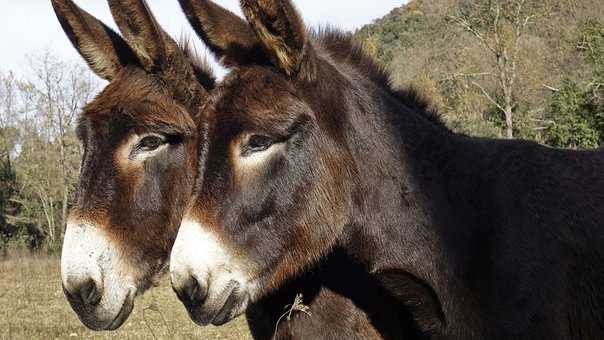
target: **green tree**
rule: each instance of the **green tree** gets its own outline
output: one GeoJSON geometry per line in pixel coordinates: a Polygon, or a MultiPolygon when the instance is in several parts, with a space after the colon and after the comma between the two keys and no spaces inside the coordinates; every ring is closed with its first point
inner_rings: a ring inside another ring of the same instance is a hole
{"type": "Polygon", "coordinates": [[[587,64],[592,66],[592,74],[581,82],[585,85],[581,85],[569,79],[565,80],[560,90],[556,91],[552,99],[551,113],[554,124],[548,131],[547,142],[553,146],[577,148],[595,148],[604,143],[604,24],[596,19],[590,19],[579,26],[577,49],[587,64]]]}
{"type": "Polygon", "coordinates": [[[567,80],[559,91],[553,97],[551,110],[554,123],[548,131],[546,143],[556,147],[575,148],[597,148],[601,143],[604,136],[601,129],[604,125],[604,109],[591,100],[591,94],[580,87],[573,81],[567,80]]]}
{"type": "Polygon", "coordinates": [[[74,65],[61,62],[47,53],[31,58],[30,63],[33,77],[20,78],[10,73],[6,75],[0,74],[0,182],[0,208],[3,214],[4,238],[11,242],[19,242],[31,248],[39,245],[40,238],[44,238],[44,246],[50,251],[58,250],[62,240],[63,228],[70,203],[73,197],[75,182],[77,178],[82,151],[74,130],[77,113],[91,98],[96,91],[96,81],[87,69],[78,64],[74,65]]]}

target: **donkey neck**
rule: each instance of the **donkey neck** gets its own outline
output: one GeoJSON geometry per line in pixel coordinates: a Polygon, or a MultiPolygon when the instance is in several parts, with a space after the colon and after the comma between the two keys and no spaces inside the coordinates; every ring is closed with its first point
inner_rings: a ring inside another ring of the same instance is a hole
{"type": "MultiPolygon", "coordinates": [[[[350,188],[351,216],[343,241],[351,256],[366,266],[370,272],[399,271],[411,274],[435,288],[447,281],[444,271],[452,265],[445,262],[444,253],[452,250],[442,241],[452,235],[459,245],[468,245],[474,233],[472,223],[460,210],[472,212],[472,203],[465,198],[463,192],[473,192],[471,186],[476,185],[469,170],[477,158],[467,147],[467,138],[455,134],[429,119],[411,103],[405,103],[379,87],[368,89],[368,95],[358,96],[357,109],[352,111],[349,119],[353,128],[347,136],[349,148],[355,161],[356,169],[350,188]],[[434,273],[444,273],[443,277],[435,277],[434,273]],[[455,198],[456,202],[451,202],[451,194],[455,198]],[[460,159],[468,160],[465,164],[460,159]]],[[[453,251],[463,253],[462,248],[453,251]]]]}

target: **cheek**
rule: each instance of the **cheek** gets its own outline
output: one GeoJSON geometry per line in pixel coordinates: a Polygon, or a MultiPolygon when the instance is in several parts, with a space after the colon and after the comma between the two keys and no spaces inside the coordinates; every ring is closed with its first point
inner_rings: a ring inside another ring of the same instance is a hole
{"type": "Polygon", "coordinates": [[[128,204],[126,202],[134,203],[133,202],[137,193],[142,186],[145,179],[145,167],[139,162],[131,161],[128,157],[131,143],[126,143],[117,149],[116,153],[114,155],[114,164],[119,186],[118,187],[118,196],[116,199],[122,204],[128,204]]]}
{"type": "Polygon", "coordinates": [[[229,213],[221,215],[225,218],[218,224],[223,226],[224,230],[239,247],[247,250],[253,258],[266,264],[272,263],[279,257],[282,252],[295,246],[295,235],[299,233],[299,206],[304,205],[305,191],[306,186],[294,181],[298,176],[290,176],[283,168],[266,171],[263,177],[241,189],[238,195],[229,200],[231,204],[227,208],[229,213]]]}
{"type": "Polygon", "coordinates": [[[131,168],[127,176],[120,176],[120,198],[114,202],[110,216],[112,216],[111,223],[116,230],[117,237],[124,239],[130,248],[137,250],[141,257],[150,258],[160,261],[165,261],[176,237],[186,203],[189,199],[192,188],[192,171],[187,167],[185,158],[168,156],[164,158],[159,158],[146,161],[143,167],[131,168]]]}
{"type": "Polygon", "coordinates": [[[193,172],[181,150],[167,150],[165,153],[146,160],[141,168],[136,171],[137,181],[129,183],[134,194],[135,202],[135,206],[141,210],[151,214],[155,212],[161,212],[165,215],[166,211],[171,211],[182,207],[175,205],[181,205],[188,200],[192,186],[193,172]]]}

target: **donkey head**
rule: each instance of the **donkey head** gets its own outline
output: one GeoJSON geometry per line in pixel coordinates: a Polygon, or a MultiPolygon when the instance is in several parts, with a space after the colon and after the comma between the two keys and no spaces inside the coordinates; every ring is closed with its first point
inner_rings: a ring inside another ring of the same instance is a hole
{"type": "MultiPolygon", "coordinates": [[[[200,36],[225,65],[236,68],[210,96],[205,127],[199,131],[204,142],[193,202],[186,213],[171,255],[171,279],[175,290],[196,323],[219,325],[242,313],[247,306],[315,262],[336,244],[350,215],[352,194],[346,184],[354,174],[354,166],[346,144],[348,99],[357,95],[347,86],[357,80],[348,77],[339,69],[353,66],[336,63],[335,58],[345,59],[349,54],[328,49],[321,40],[312,39],[290,1],[278,0],[241,0],[247,23],[208,0],[180,0],[183,10],[200,36]]],[[[349,41],[344,36],[334,36],[330,47],[349,41]]]]}
{"type": "Polygon", "coordinates": [[[132,310],[135,296],[149,288],[165,267],[197,172],[197,111],[214,81],[212,75],[202,64],[198,64],[161,29],[143,0],[109,0],[110,7],[124,38],[78,7],[71,0],[51,0],[57,16],[70,40],[94,72],[110,82],[97,98],[84,108],[78,123],[77,134],[85,147],[76,199],[68,217],[61,261],[62,281],[66,297],[84,324],[95,330],[116,329],[126,320],[132,310]]]}

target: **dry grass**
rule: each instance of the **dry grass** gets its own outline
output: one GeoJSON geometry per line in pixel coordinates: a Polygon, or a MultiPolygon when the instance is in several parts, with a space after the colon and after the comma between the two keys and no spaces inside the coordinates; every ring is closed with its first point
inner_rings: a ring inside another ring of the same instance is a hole
{"type": "Polygon", "coordinates": [[[117,332],[93,332],[83,326],[69,306],[62,293],[59,272],[59,260],[54,258],[17,257],[9,260],[0,260],[0,339],[174,339],[251,339],[245,320],[241,318],[221,327],[198,327],[188,317],[184,308],[176,298],[167,280],[163,281],[160,287],[153,289],[137,300],[135,309],[129,319],[117,332]]]}

